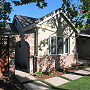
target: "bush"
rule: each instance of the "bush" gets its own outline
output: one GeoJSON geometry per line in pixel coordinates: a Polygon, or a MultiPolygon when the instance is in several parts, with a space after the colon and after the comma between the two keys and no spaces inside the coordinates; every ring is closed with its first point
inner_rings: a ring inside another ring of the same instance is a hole
{"type": "Polygon", "coordinates": [[[41,76],[42,74],[42,72],[38,72],[37,74],[36,72],[36,76],[41,76]]]}

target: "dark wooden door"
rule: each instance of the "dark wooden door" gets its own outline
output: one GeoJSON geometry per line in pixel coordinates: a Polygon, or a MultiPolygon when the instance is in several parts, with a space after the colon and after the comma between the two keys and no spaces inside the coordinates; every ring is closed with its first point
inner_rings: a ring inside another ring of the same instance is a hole
{"type": "Polygon", "coordinates": [[[7,37],[0,37],[0,76],[8,74],[9,68],[9,38],[7,37]]]}

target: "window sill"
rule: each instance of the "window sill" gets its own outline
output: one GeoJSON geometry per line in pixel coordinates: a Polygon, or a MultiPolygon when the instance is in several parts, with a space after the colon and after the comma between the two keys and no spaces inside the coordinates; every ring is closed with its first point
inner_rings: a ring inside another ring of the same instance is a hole
{"type": "Polygon", "coordinates": [[[67,55],[71,53],[65,53],[63,54],[48,54],[51,55],[67,55]]]}

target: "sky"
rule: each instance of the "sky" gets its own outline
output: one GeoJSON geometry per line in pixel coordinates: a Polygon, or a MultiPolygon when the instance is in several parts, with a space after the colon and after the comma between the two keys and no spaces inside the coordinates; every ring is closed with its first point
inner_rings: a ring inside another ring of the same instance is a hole
{"type": "MultiPolygon", "coordinates": [[[[9,22],[12,22],[14,17],[14,15],[20,15],[30,17],[36,18],[40,18],[54,11],[59,8],[61,8],[63,2],[61,1],[63,0],[44,0],[48,3],[47,7],[46,7],[42,9],[40,9],[40,8],[36,6],[36,3],[32,3],[20,6],[15,6],[13,3],[12,6],[13,9],[10,15],[10,17],[11,21],[9,22]]],[[[80,3],[79,0],[70,0],[73,2],[70,2],[75,4],[76,4],[76,5],[80,3]]],[[[9,1],[11,0],[7,0],[5,1],[9,1]]]]}
{"type": "Polygon", "coordinates": [[[10,15],[11,21],[12,22],[14,15],[19,15],[31,17],[36,18],[40,18],[44,16],[57,9],[61,7],[62,3],[62,0],[46,0],[47,4],[48,3],[47,7],[46,7],[42,9],[41,9],[35,5],[37,4],[35,3],[31,3],[27,5],[17,6],[11,5],[13,6],[13,10],[10,15]]]}

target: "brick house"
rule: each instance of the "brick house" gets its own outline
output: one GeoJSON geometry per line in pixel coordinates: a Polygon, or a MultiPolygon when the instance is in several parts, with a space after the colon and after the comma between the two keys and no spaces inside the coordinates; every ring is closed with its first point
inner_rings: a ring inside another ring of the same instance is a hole
{"type": "Polygon", "coordinates": [[[15,67],[18,66],[25,67],[30,74],[41,71],[51,70],[53,67],[57,69],[70,67],[77,62],[76,58],[76,35],[77,31],[74,26],[66,16],[60,9],[58,9],[43,17],[39,19],[35,18],[28,17],[19,15],[15,15],[12,23],[8,23],[6,26],[5,33],[3,34],[8,35],[9,39],[9,63],[9,71],[14,73],[15,71],[15,67]]]}

